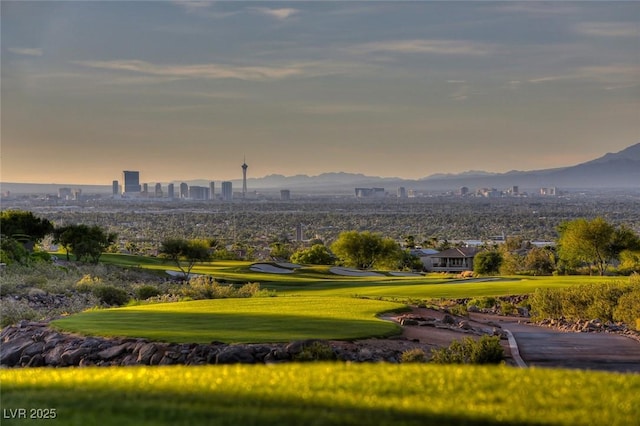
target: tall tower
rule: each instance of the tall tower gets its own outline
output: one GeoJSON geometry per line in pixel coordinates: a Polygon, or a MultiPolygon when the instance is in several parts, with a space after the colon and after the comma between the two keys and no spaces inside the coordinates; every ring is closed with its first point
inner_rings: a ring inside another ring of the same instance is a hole
{"type": "Polygon", "coordinates": [[[246,174],[248,166],[246,163],[246,158],[245,158],[241,167],[242,167],[243,173],[243,178],[242,197],[244,198],[246,197],[247,189],[246,174]]]}

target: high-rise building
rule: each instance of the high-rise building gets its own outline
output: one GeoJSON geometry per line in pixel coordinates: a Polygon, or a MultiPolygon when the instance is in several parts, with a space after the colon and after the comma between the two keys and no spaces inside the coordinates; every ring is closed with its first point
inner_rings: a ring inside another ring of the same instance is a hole
{"type": "Polygon", "coordinates": [[[222,197],[223,201],[232,201],[233,197],[232,182],[228,181],[224,181],[226,182],[222,182],[222,197]]]}
{"type": "Polygon", "coordinates": [[[406,190],[405,187],[399,187],[397,191],[397,197],[400,198],[406,198],[407,196],[406,190]]]}
{"type": "Polygon", "coordinates": [[[158,198],[162,198],[163,195],[161,183],[156,183],[155,188],[155,197],[158,198]]]}
{"type": "Polygon", "coordinates": [[[122,192],[125,194],[138,194],[143,189],[140,185],[140,172],[136,171],[128,170],[122,171],[122,192]]]}
{"type": "Polygon", "coordinates": [[[189,189],[189,198],[192,200],[208,200],[209,198],[209,189],[208,187],[196,186],[190,186],[189,189]]]}
{"type": "Polygon", "coordinates": [[[281,200],[284,201],[289,201],[290,199],[290,190],[285,189],[280,191],[281,196],[281,200]]]}
{"type": "Polygon", "coordinates": [[[123,171],[123,193],[128,194],[141,193],[141,187],[139,179],[139,171],[123,171]]]}
{"type": "Polygon", "coordinates": [[[247,185],[246,176],[248,165],[246,164],[246,160],[244,160],[242,166],[241,165],[243,172],[243,178],[242,197],[244,198],[246,197],[247,189],[247,185]]]}
{"type": "Polygon", "coordinates": [[[211,181],[209,185],[209,198],[210,200],[214,200],[215,198],[215,182],[213,181],[211,181]]]}
{"type": "Polygon", "coordinates": [[[118,195],[119,193],[119,183],[117,180],[113,180],[112,185],[112,194],[114,197],[118,195]]]}
{"type": "Polygon", "coordinates": [[[184,182],[180,184],[180,197],[181,199],[185,199],[188,198],[188,185],[184,182]]]}
{"type": "Polygon", "coordinates": [[[170,199],[174,199],[175,194],[174,193],[174,185],[175,184],[171,183],[169,184],[168,185],[168,198],[170,199]]]}

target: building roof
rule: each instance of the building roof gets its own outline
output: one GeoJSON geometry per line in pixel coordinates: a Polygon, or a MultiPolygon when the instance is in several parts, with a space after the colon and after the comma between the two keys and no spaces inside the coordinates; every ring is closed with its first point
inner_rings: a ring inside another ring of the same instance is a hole
{"type": "Polygon", "coordinates": [[[471,258],[475,256],[479,250],[473,247],[455,247],[441,252],[436,254],[431,255],[432,257],[445,258],[471,258]]]}

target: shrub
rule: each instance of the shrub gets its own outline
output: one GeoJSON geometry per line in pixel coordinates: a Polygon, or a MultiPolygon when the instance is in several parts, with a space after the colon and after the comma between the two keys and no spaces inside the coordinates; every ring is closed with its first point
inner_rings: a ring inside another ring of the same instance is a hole
{"type": "Polygon", "coordinates": [[[77,291],[84,293],[92,292],[94,290],[95,286],[101,283],[101,279],[97,276],[93,276],[90,274],[86,274],[79,280],[78,280],[75,286],[77,291]]]}
{"type": "Polygon", "coordinates": [[[471,299],[467,304],[467,307],[471,306],[475,306],[481,309],[489,309],[495,306],[496,304],[496,298],[494,297],[488,296],[490,297],[485,297],[475,298],[471,299]]]}
{"type": "Polygon", "coordinates": [[[401,363],[421,363],[426,362],[427,358],[425,353],[423,349],[417,348],[406,350],[401,354],[401,363]]]}
{"type": "Polygon", "coordinates": [[[504,352],[498,336],[490,336],[484,335],[477,341],[469,337],[466,338],[461,341],[453,341],[448,348],[432,349],[432,362],[440,364],[498,364],[504,359],[504,352]]]}
{"type": "Polygon", "coordinates": [[[294,356],[294,360],[302,362],[317,361],[322,361],[335,360],[336,356],[332,348],[328,343],[319,341],[314,341],[314,342],[304,347],[301,352],[294,356]]]}
{"type": "Polygon", "coordinates": [[[640,287],[637,287],[619,298],[613,314],[614,320],[623,322],[639,331],[640,331],[640,287]]]}
{"type": "Polygon", "coordinates": [[[502,314],[503,315],[507,315],[518,314],[518,311],[516,305],[507,301],[501,301],[500,304],[500,310],[502,314]]]}
{"type": "Polygon", "coordinates": [[[129,301],[129,296],[125,290],[111,286],[105,285],[98,285],[93,288],[92,292],[100,301],[102,303],[113,306],[120,306],[125,304],[129,301]]]}
{"type": "MultiPolygon", "coordinates": [[[[633,292],[640,287],[630,279],[631,284],[619,283],[594,284],[582,285],[560,289],[537,289],[530,299],[533,320],[538,320],[546,318],[559,318],[564,317],[571,320],[585,320],[598,318],[603,321],[614,321],[620,300],[626,300],[625,295],[633,292]]],[[[635,318],[625,316],[626,320],[633,324],[635,318]]]]}
{"type": "Polygon", "coordinates": [[[156,287],[149,285],[144,285],[136,289],[136,295],[139,300],[145,300],[160,295],[160,291],[156,287]]]}

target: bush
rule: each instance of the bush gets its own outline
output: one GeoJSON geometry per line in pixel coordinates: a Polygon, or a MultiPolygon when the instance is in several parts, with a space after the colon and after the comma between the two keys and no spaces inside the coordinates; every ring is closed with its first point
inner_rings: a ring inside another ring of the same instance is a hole
{"type": "Polygon", "coordinates": [[[630,327],[635,327],[636,330],[640,331],[640,287],[638,287],[623,295],[618,299],[618,303],[615,308],[613,316],[615,321],[621,321],[625,323],[630,327]]]}
{"type": "Polygon", "coordinates": [[[401,354],[401,363],[421,363],[426,362],[427,358],[425,353],[423,349],[417,348],[406,350],[401,354]]]}
{"type": "MultiPolygon", "coordinates": [[[[603,321],[614,321],[621,299],[627,304],[625,295],[640,290],[640,285],[634,283],[633,279],[629,279],[630,284],[621,283],[591,284],[558,289],[536,289],[530,300],[533,320],[538,320],[549,318],[557,319],[562,317],[572,320],[586,320],[598,318],[603,321]]],[[[625,322],[633,323],[636,319],[625,314],[621,314],[626,318],[625,322]]]]}
{"type": "Polygon", "coordinates": [[[155,287],[150,285],[144,285],[136,289],[136,295],[139,300],[146,300],[153,297],[160,295],[160,291],[155,287]]]}
{"type": "Polygon", "coordinates": [[[454,341],[448,348],[432,349],[432,362],[440,364],[498,364],[504,359],[504,352],[498,336],[490,336],[484,335],[477,341],[469,337],[466,338],[461,341],[454,341]]]}
{"type": "Polygon", "coordinates": [[[93,288],[92,292],[100,301],[102,303],[112,306],[121,306],[127,303],[129,299],[129,296],[125,290],[111,286],[105,285],[98,285],[93,288]]]}
{"type": "Polygon", "coordinates": [[[500,310],[503,316],[504,315],[509,315],[518,314],[518,311],[516,305],[507,301],[501,301],[500,304],[500,310]]]}
{"type": "Polygon", "coordinates": [[[489,309],[495,306],[496,306],[496,297],[492,297],[488,296],[490,297],[485,297],[475,298],[471,299],[467,304],[467,307],[471,306],[475,306],[481,309],[489,309]]]}
{"type": "Polygon", "coordinates": [[[325,342],[315,341],[314,342],[304,347],[301,352],[294,356],[294,360],[302,362],[317,361],[324,361],[335,360],[336,356],[333,350],[329,344],[325,342]]]}

